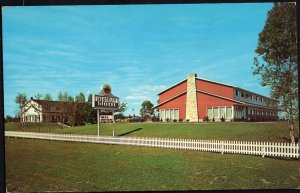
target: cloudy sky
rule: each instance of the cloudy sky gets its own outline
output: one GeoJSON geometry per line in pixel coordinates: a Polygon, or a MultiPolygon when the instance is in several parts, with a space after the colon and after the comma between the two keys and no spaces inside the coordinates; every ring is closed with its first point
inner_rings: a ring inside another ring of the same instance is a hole
{"type": "Polygon", "coordinates": [[[66,91],[74,97],[82,91],[85,95],[98,93],[104,83],[110,84],[114,95],[119,96],[120,100],[128,103],[126,114],[139,113],[141,102],[148,99],[156,106],[158,97],[157,93],[183,80],[191,73],[197,73],[198,77],[233,85],[265,95],[269,97],[269,88],[262,88],[259,84],[259,77],[252,75],[253,59],[258,40],[258,34],[263,28],[267,13],[272,7],[272,3],[253,3],[249,4],[211,4],[163,5],[81,6],[48,6],[26,7],[3,7],[3,46],[4,68],[4,101],[5,115],[14,115],[17,109],[14,99],[18,93],[25,93],[28,99],[38,93],[50,93],[55,100],[59,91],[66,91]]]}

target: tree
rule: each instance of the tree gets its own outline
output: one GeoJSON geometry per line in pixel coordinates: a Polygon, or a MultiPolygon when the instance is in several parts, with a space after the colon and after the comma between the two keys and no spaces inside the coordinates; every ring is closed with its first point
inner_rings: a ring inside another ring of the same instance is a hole
{"type": "Polygon", "coordinates": [[[75,102],[85,102],[85,97],[83,93],[81,92],[80,91],[79,96],[78,94],[75,98],[75,102]]]}
{"type": "Polygon", "coordinates": [[[43,99],[48,101],[52,101],[53,100],[51,94],[50,93],[46,93],[43,99]]]}
{"type": "Polygon", "coordinates": [[[38,92],[35,96],[36,99],[40,100],[42,98],[43,94],[39,93],[38,92]]]}
{"type": "Polygon", "coordinates": [[[117,119],[125,119],[125,117],[123,113],[121,112],[122,113],[118,113],[114,115],[114,118],[117,119]]]}
{"type": "Polygon", "coordinates": [[[21,109],[23,106],[27,101],[27,97],[25,93],[18,93],[15,99],[15,102],[19,105],[17,106],[21,109]]]}
{"type": "Polygon", "coordinates": [[[75,96],[75,110],[74,108],[75,124],[78,125],[82,125],[86,122],[91,120],[87,120],[89,109],[90,109],[87,103],[85,103],[85,97],[83,93],[81,92],[80,91],[79,95],[75,96]]]}
{"type": "Polygon", "coordinates": [[[25,104],[27,101],[27,97],[25,93],[18,93],[15,99],[15,101],[18,105],[20,112],[19,110],[20,115],[22,114],[21,109],[22,111],[22,108],[25,104]]]}
{"type": "Polygon", "coordinates": [[[7,114],[4,121],[7,122],[13,122],[14,120],[14,118],[12,116],[8,115],[7,114]]]}
{"type": "Polygon", "coordinates": [[[117,111],[115,112],[118,112],[122,113],[126,111],[127,109],[127,103],[128,102],[125,101],[121,102],[117,111]]]}
{"type": "Polygon", "coordinates": [[[15,101],[18,105],[19,109],[18,114],[20,118],[20,122],[22,123],[22,127],[24,128],[24,125],[22,120],[22,116],[23,112],[22,113],[22,108],[25,104],[27,102],[27,98],[25,93],[18,93],[15,99],[15,101]]]}
{"type": "MultiPolygon", "coordinates": [[[[60,117],[61,117],[60,119],[62,123],[66,123],[67,116],[66,115],[66,106],[69,99],[72,100],[72,98],[69,98],[69,94],[65,91],[63,94],[61,91],[58,94],[58,98],[57,96],[58,101],[61,101],[60,105],[61,109],[60,117]]],[[[61,128],[62,130],[63,126],[61,123],[61,128]]]]}
{"type": "Polygon", "coordinates": [[[152,107],[154,106],[149,100],[145,100],[141,105],[140,113],[142,117],[145,117],[147,115],[151,115],[153,114],[153,110],[152,107]]]}
{"type": "Polygon", "coordinates": [[[74,98],[72,96],[68,96],[67,99],[68,102],[74,102],[74,98]]]}
{"type": "Polygon", "coordinates": [[[262,31],[260,32],[258,45],[255,51],[259,55],[254,58],[253,74],[261,76],[260,83],[263,86],[268,86],[271,91],[270,93],[271,97],[279,101],[282,109],[288,120],[290,135],[292,143],[295,143],[293,122],[298,116],[298,73],[297,62],[296,19],[296,5],[293,3],[285,3],[274,3],[273,8],[269,11],[265,25],[262,31]]]}
{"type": "Polygon", "coordinates": [[[87,103],[88,102],[92,103],[92,94],[89,94],[88,99],[87,103]]]}

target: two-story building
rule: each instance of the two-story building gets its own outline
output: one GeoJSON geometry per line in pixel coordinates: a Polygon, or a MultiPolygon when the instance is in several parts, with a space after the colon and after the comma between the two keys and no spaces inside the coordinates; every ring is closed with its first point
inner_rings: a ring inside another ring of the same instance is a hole
{"type": "Polygon", "coordinates": [[[170,120],[187,120],[194,122],[202,121],[207,119],[211,120],[220,121],[222,117],[227,121],[243,120],[262,121],[271,121],[278,120],[278,111],[279,113],[278,101],[251,91],[230,85],[204,79],[198,78],[196,74],[191,74],[184,80],[166,89],[158,94],[159,96],[158,105],[153,108],[159,110],[159,116],[163,121],[170,120]]]}
{"type": "Polygon", "coordinates": [[[62,122],[66,123],[71,121],[74,117],[74,102],[49,101],[47,100],[39,100],[31,98],[22,108],[21,111],[21,120],[24,122],[62,122]]]}

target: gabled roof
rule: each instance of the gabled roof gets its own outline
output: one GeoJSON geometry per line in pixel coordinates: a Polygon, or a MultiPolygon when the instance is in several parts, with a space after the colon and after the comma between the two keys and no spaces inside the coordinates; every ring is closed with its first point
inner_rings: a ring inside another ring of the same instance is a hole
{"type": "Polygon", "coordinates": [[[181,93],[165,101],[164,101],[157,105],[151,108],[154,109],[162,105],[175,99],[187,93],[187,91],[185,91],[181,93]]]}
{"type": "Polygon", "coordinates": [[[157,94],[158,95],[159,95],[177,86],[187,81],[187,79],[186,79],[182,81],[174,85],[173,85],[166,89],[157,94]]]}
{"type": "MultiPolygon", "coordinates": [[[[221,83],[216,81],[208,80],[209,79],[200,78],[196,77],[196,80],[202,80],[207,82],[211,82],[212,83],[221,85],[237,89],[247,92],[257,95],[262,97],[267,98],[271,100],[279,102],[278,101],[278,100],[273,99],[269,97],[256,93],[252,91],[247,90],[239,87],[228,84],[221,83]]],[[[168,88],[164,90],[157,94],[159,95],[179,85],[185,82],[186,81],[188,80],[186,79],[184,79],[184,80],[176,84],[171,86],[168,88]]]]}
{"type": "Polygon", "coordinates": [[[29,106],[29,107],[22,112],[21,111],[21,115],[28,111],[32,106],[36,111],[42,112],[34,106],[32,105],[29,106]]]}

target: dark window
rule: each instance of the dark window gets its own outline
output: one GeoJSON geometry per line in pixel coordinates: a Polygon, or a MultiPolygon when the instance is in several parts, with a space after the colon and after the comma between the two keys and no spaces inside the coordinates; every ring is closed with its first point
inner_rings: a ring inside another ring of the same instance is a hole
{"type": "Polygon", "coordinates": [[[238,96],[238,92],[240,91],[236,90],[236,96],[238,96]]]}

